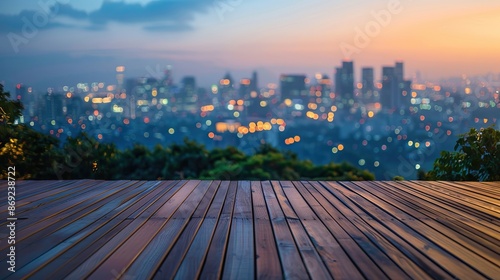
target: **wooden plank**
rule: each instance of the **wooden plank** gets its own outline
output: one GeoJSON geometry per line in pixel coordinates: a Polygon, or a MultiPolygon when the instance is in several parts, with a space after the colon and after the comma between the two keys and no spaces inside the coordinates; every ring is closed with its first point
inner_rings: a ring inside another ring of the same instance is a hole
{"type": "MultiPolygon", "coordinates": [[[[210,186],[193,214],[189,222],[178,239],[173,242],[173,246],[169,253],[165,252],[166,257],[163,257],[159,267],[151,269],[150,273],[147,278],[151,278],[154,276],[164,279],[169,279],[173,278],[176,272],[187,253],[195,237],[203,222],[203,218],[208,210],[211,203],[215,197],[220,181],[210,182],[210,186]]],[[[134,264],[141,264],[141,261],[137,260],[134,264]]]]}
{"type": "Polygon", "coordinates": [[[282,188],[277,190],[279,192],[283,191],[285,198],[280,200],[280,203],[284,203],[282,207],[291,209],[289,211],[293,213],[293,215],[289,215],[289,217],[304,220],[313,220],[318,219],[314,213],[309,204],[305,201],[297,190],[295,185],[289,181],[280,181],[282,188]]]}
{"type": "MultiPolygon", "coordinates": [[[[433,234],[426,232],[422,227],[416,228],[413,220],[410,226],[392,216],[395,211],[389,211],[393,213],[385,212],[384,208],[387,208],[385,204],[381,203],[377,206],[364,198],[365,194],[361,192],[356,192],[347,187],[350,183],[348,182],[340,182],[344,187],[342,194],[346,196],[351,201],[355,203],[363,211],[371,216],[375,220],[390,228],[394,232],[401,236],[422,252],[439,263],[451,273],[457,277],[465,279],[478,278],[484,277],[484,275],[480,274],[474,269],[461,263],[460,259],[456,258],[454,254],[442,248],[441,244],[437,244],[432,241],[437,235],[439,239],[446,239],[438,234],[433,234]],[[372,209],[380,209],[377,211],[372,209]]],[[[459,250],[462,254],[471,255],[461,248],[450,249],[455,250],[459,250]]],[[[327,184],[334,184],[332,181],[327,184]]],[[[475,259],[471,261],[477,262],[475,259]]],[[[443,240],[443,243],[447,242],[443,240]]]]}
{"type": "Polygon", "coordinates": [[[222,279],[254,279],[254,245],[253,222],[251,219],[241,218],[234,218],[231,224],[231,228],[223,269],[222,279]]]}
{"type": "Polygon", "coordinates": [[[153,218],[163,219],[167,219],[171,217],[174,213],[186,199],[195,189],[200,182],[199,180],[190,180],[182,187],[163,205],[157,210],[155,212],[152,217],[153,218]]]}
{"type": "MultiPolygon", "coordinates": [[[[286,197],[285,192],[294,190],[294,186],[289,182],[282,182],[285,186],[282,185],[278,182],[272,182],[275,193],[279,193],[278,198],[282,209],[287,209],[288,215],[285,219],[287,220],[288,226],[297,246],[307,270],[312,279],[327,279],[332,277],[319,254],[312,243],[305,229],[299,219],[293,217],[297,217],[297,213],[295,213],[289,199],[296,200],[296,197],[286,197]]],[[[305,210],[305,206],[301,204],[301,210],[305,210]]]]}
{"type": "MultiPolygon", "coordinates": [[[[309,277],[296,245],[292,234],[286,220],[276,195],[270,182],[262,182],[262,187],[264,196],[269,213],[274,234],[282,266],[284,279],[308,279],[309,277]]],[[[277,184],[273,180],[272,184],[277,184]]]]}
{"type": "Polygon", "coordinates": [[[438,182],[419,181],[418,184],[425,186],[428,190],[434,192],[437,196],[446,197],[449,204],[450,203],[454,203],[459,209],[461,208],[475,215],[484,219],[489,220],[493,223],[500,225],[500,214],[496,208],[490,204],[484,203],[474,198],[465,196],[462,194],[443,188],[442,183],[438,182]]]}
{"type": "Polygon", "coordinates": [[[199,275],[199,278],[204,279],[210,278],[211,279],[217,279],[221,278],[227,246],[232,219],[237,188],[237,182],[231,180],[229,187],[228,193],[224,203],[223,209],[218,221],[216,229],[208,250],[207,257],[203,266],[202,270],[199,275]]]}
{"type": "MultiPolygon", "coordinates": [[[[496,190],[491,188],[483,188],[484,184],[478,183],[477,185],[469,184],[473,182],[442,182],[445,184],[455,189],[458,189],[475,194],[480,199],[493,203],[497,205],[500,204],[500,190],[496,190]]],[[[500,189],[500,184],[499,187],[500,189]]]]}
{"type": "Polygon", "coordinates": [[[463,187],[462,185],[450,183],[451,182],[439,182],[439,186],[448,191],[455,194],[459,197],[475,202],[477,204],[482,206],[495,212],[500,213],[500,207],[497,205],[500,205],[500,199],[496,196],[490,197],[484,193],[480,193],[477,189],[463,187]]]}
{"type": "Polygon", "coordinates": [[[417,184],[413,182],[403,182],[401,188],[405,192],[407,192],[417,196],[423,200],[431,202],[439,208],[441,212],[444,211],[450,216],[454,217],[458,220],[478,224],[475,227],[488,234],[493,237],[499,234],[497,230],[498,226],[493,224],[489,221],[475,215],[476,211],[467,211],[462,207],[457,207],[457,203],[450,203],[446,196],[442,196],[438,193],[428,189],[424,186],[417,184]]]}
{"type": "Polygon", "coordinates": [[[253,229],[252,200],[250,182],[246,181],[239,181],[237,187],[237,192],[234,207],[234,212],[232,217],[232,221],[227,250],[224,263],[222,278],[225,279],[254,279],[254,233],[253,229]]]}
{"type": "MultiPolygon", "coordinates": [[[[20,241],[26,237],[50,225],[81,210],[82,205],[86,206],[100,198],[85,192],[80,193],[75,192],[69,196],[61,197],[57,195],[47,197],[40,202],[40,206],[35,209],[23,213],[30,223],[26,223],[30,228],[20,227],[18,231],[17,238],[20,241]]],[[[119,189],[117,188],[125,182],[116,180],[108,190],[104,190],[99,194],[107,194],[108,196],[119,189]]],[[[89,182],[90,188],[87,185],[86,189],[93,189],[97,187],[89,182]]]]}
{"type": "MultiPolygon", "coordinates": [[[[186,184],[186,181],[179,181],[165,193],[160,197],[147,205],[147,207],[142,208],[127,217],[128,219],[132,219],[131,223],[114,235],[101,247],[78,266],[73,269],[70,274],[65,277],[69,279],[81,279],[82,277],[86,277],[98,267],[101,263],[115,252],[126,241],[140,230],[144,232],[144,230],[161,226],[163,219],[149,219],[156,211],[160,207],[166,203],[171,197],[175,195],[179,188],[186,184]],[[147,221],[151,222],[146,226],[147,221]]],[[[118,267],[112,271],[108,271],[115,277],[120,271],[120,267],[118,267]]]]}
{"type": "MultiPolygon", "coordinates": [[[[95,188],[97,184],[95,185],[91,184],[89,180],[84,183],[79,181],[75,183],[76,187],[75,189],[70,182],[63,181],[60,181],[50,184],[51,188],[45,191],[40,189],[40,193],[33,194],[30,196],[27,195],[19,197],[17,194],[20,187],[16,187],[16,216],[19,218],[30,218],[35,221],[39,221],[45,217],[53,215],[54,213],[50,211],[40,214],[45,208],[52,207],[61,203],[60,201],[57,201],[58,197],[62,199],[76,195],[79,195],[89,189],[95,188]],[[69,184],[72,188],[68,188],[69,184]],[[52,203],[52,205],[46,205],[52,203]]],[[[7,207],[0,207],[0,215],[7,215],[7,207]]],[[[24,228],[21,224],[18,230],[24,228]]],[[[1,201],[7,203],[7,199],[1,201]]],[[[2,221],[0,225],[7,223],[2,221]]],[[[27,186],[31,186],[33,184],[27,184],[27,186]]]]}
{"type": "Polygon", "coordinates": [[[347,198],[344,194],[346,191],[343,186],[337,183],[333,184],[326,182],[310,182],[312,186],[346,218],[340,218],[339,223],[344,224],[346,221],[351,223],[375,243],[391,257],[394,261],[399,263],[403,267],[407,268],[405,271],[413,278],[440,278],[449,278],[452,276],[435,263],[429,259],[426,253],[422,253],[412,246],[413,245],[404,238],[399,236],[383,223],[375,220],[361,208],[347,198]],[[421,273],[423,270],[428,276],[423,277],[421,273]],[[393,245],[398,250],[390,250],[393,245]],[[380,235],[384,239],[379,239],[380,235]],[[405,262],[408,265],[404,266],[405,262]]]}
{"type": "MultiPolygon", "coordinates": [[[[335,237],[335,240],[326,242],[327,246],[333,247],[330,253],[335,259],[334,263],[342,267],[334,270],[339,271],[345,270],[344,275],[349,278],[360,278],[353,273],[359,273],[358,269],[368,278],[383,278],[388,277],[394,279],[402,279],[409,276],[404,272],[408,267],[401,268],[396,264],[406,264],[406,261],[401,261],[402,256],[398,256],[395,260],[388,257],[385,252],[375,245],[379,243],[378,239],[375,244],[348,220],[344,218],[337,220],[333,219],[333,216],[343,216],[340,212],[315,189],[307,182],[296,182],[295,185],[306,201],[317,201],[310,204],[322,223],[318,224],[320,221],[308,221],[306,228],[308,232],[315,231],[322,228],[322,224],[335,237]],[[331,216],[326,209],[327,209],[334,215],[331,216]],[[354,264],[352,260],[356,260],[354,264]]],[[[392,245],[388,247],[392,252],[397,251],[392,245]]],[[[327,232],[316,234],[319,236],[327,236],[327,232]]],[[[412,271],[418,268],[411,267],[412,271]]]]}
{"type": "Polygon", "coordinates": [[[486,248],[492,249],[500,246],[500,241],[497,237],[500,233],[482,225],[473,220],[460,215],[455,212],[449,210],[444,207],[440,207],[433,198],[429,198],[420,193],[415,191],[406,185],[413,183],[406,182],[400,184],[393,182],[389,182],[383,183],[376,182],[372,183],[384,188],[390,195],[398,196],[405,201],[407,206],[415,210],[423,213],[429,217],[441,223],[457,232],[470,238],[477,242],[486,248]]]}
{"type": "Polygon", "coordinates": [[[285,217],[285,218],[298,219],[298,217],[294,211],[293,210],[287,198],[284,193],[283,188],[292,188],[293,186],[294,185],[290,186],[291,185],[287,183],[286,182],[284,187],[280,187],[280,182],[276,181],[272,181],[272,185],[277,199],[280,205],[282,210],[285,217]]]}
{"type": "MultiPolygon", "coordinates": [[[[58,242],[64,237],[70,236],[76,233],[80,230],[112,210],[120,204],[126,196],[126,191],[117,187],[112,189],[104,196],[95,200],[88,207],[76,208],[77,212],[71,213],[70,216],[61,214],[61,218],[54,217],[52,223],[38,223],[33,227],[27,227],[18,233],[20,241],[16,247],[20,250],[24,248],[29,248],[29,250],[18,263],[19,266],[23,266],[28,262],[34,259],[47,250],[51,248],[51,243],[58,242]],[[115,198],[112,194],[121,193],[115,198]],[[38,242],[42,238],[47,242],[38,242]]],[[[118,182],[117,186],[121,186],[118,182]]]]}
{"type": "Polygon", "coordinates": [[[415,222],[407,221],[402,221],[406,223],[419,224],[420,221],[422,227],[428,226],[430,229],[425,231],[433,230],[445,236],[445,240],[452,239],[457,243],[489,261],[497,266],[500,266],[500,247],[492,248],[493,251],[488,248],[481,245],[474,239],[469,238],[461,233],[456,231],[442,223],[435,220],[435,215],[428,216],[424,211],[417,211],[413,208],[407,205],[407,201],[399,199],[394,193],[388,192],[381,188],[378,189],[378,192],[373,192],[375,183],[365,182],[355,182],[354,184],[360,187],[365,191],[372,194],[371,197],[376,197],[388,205],[395,207],[415,217],[419,216],[423,213],[424,217],[415,222]]]}
{"type": "Polygon", "coordinates": [[[256,181],[252,181],[251,184],[253,209],[254,215],[255,247],[256,269],[256,279],[277,279],[282,277],[282,272],[277,247],[274,241],[275,240],[269,215],[260,182],[256,181]]]}
{"type": "MultiPolygon", "coordinates": [[[[191,216],[199,207],[202,200],[211,186],[212,181],[201,181],[198,185],[167,222],[147,245],[130,266],[125,273],[132,275],[140,279],[151,279],[163,262],[176,242],[183,242],[188,244],[192,241],[192,237],[201,223],[198,220],[198,224],[194,223],[189,230],[187,236],[181,240],[181,234],[191,220],[191,216]]],[[[184,255],[185,250],[181,250],[171,258],[174,260],[180,260],[184,255]]],[[[202,211],[207,211],[208,204],[204,204],[202,211]]]]}
{"type": "MultiPolygon", "coordinates": [[[[188,228],[188,224],[192,221],[191,216],[199,207],[202,200],[206,195],[211,186],[213,190],[217,185],[209,181],[201,181],[189,196],[176,211],[168,221],[148,244],[146,248],[141,253],[134,261],[126,271],[127,274],[131,274],[140,279],[150,279],[160,267],[168,255],[172,255],[171,259],[174,261],[168,265],[173,265],[172,269],[176,269],[174,262],[180,262],[184,256],[184,252],[188,249],[194,235],[201,223],[200,219],[191,223],[191,227],[188,228]],[[178,250],[174,252],[170,252],[174,245],[177,245],[178,250]],[[181,233],[187,233],[182,236],[181,233]]],[[[201,211],[207,211],[208,204],[205,203],[201,211]]]]}
{"type": "MultiPolygon", "coordinates": [[[[316,207],[321,207],[317,201],[312,197],[306,195],[308,194],[300,182],[293,182],[294,188],[290,188],[284,189],[285,194],[299,217],[301,222],[319,254],[326,265],[331,275],[336,279],[348,279],[363,278],[362,274],[354,264],[335,238],[309,206],[309,202],[316,207]],[[298,191],[300,187],[303,192],[298,191]]],[[[387,276],[379,269],[377,265],[370,260],[365,253],[358,250],[357,261],[361,261],[364,268],[370,271],[369,275],[375,278],[383,278],[387,276]]],[[[343,242],[347,245],[350,242],[343,242]]]]}
{"type": "Polygon", "coordinates": [[[156,182],[152,181],[144,184],[147,189],[135,197],[115,209],[106,219],[102,219],[88,227],[58,245],[26,266],[26,270],[31,272],[28,276],[32,275],[35,272],[40,275],[44,275],[51,279],[60,279],[65,277],[76,267],[83,263],[89,257],[107,243],[109,240],[134,220],[126,218],[137,209],[144,208],[161,198],[175,183],[171,181],[163,182],[156,182]],[[36,262],[41,262],[40,266],[36,262]]]}
{"type": "MultiPolygon", "coordinates": [[[[99,197],[90,192],[93,190],[100,190],[101,193],[110,192],[107,188],[102,188],[107,182],[96,182],[95,184],[91,181],[86,181],[85,185],[79,185],[77,189],[70,188],[70,191],[62,185],[56,189],[56,192],[49,192],[45,194],[41,194],[34,197],[39,199],[36,202],[18,203],[17,208],[17,216],[25,218],[31,221],[30,223],[26,223],[18,228],[18,232],[23,231],[25,225],[28,225],[33,228],[27,231],[32,233],[38,230],[34,228],[37,224],[45,224],[49,222],[46,220],[53,217],[62,218],[61,213],[68,216],[75,211],[78,211],[81,206],[80,203],[87,202],[99,197]],[[81,188],[81,192],[77,190],[81,188]]],[[[124,184],[124,181],[118,181],[111,183],[109,189],[113,189],[121,184],[124,184]]],[[[18,241],[23,238],[22,234],[18,234],[18,241]]]]}
{"type": "Polygon", "coordinates": [[[483,183],[477,182],[302,182],[277,181],[255,182],[220,182],[180,181],[163,182],[76,180],[72,181],[18,181],[18,213],[25,213],[30,220],[18,220],[16,274],[0,271],[0,279],[41,278],[47,279],[116,278],[194,279],[199,278],[280,278],[297,279],[306,278],[429,279],[457,278],[466,279],[495,278],[500,272],[500,224],[495,215],[499,199],[498,182],[483,183]]]}
{"type": "Polygon", "coordinates": [[[209,188],[199,204],[192,216],[192,218],[204,218],[207,214],[208,210],[211,210],[210,206],[212,202],[216,197],[216,193],[219,188],[221,181],[219,180],[215,180],[217,181],[211,181],[210,187],[209,188]]]}
{"type": "MultiPolygon", "coordinates": [[[[204,261],[208,252],[211,241],[215,232],[216,226],[223,208],[224,202],[228,192],[229,182],[225,181],[220,183],[220,186],[213,201],[211,204],[206,216],[189,249],[182,261],[177,271],[164,269],[162,265],[153,278],[155,279],[171,279],[174,274],[176,279],[193,279],[198,278],[204,261]]],[[[197,217],[194,219],[200,219],[203,217],[197,217]]]]}
{"type": "MultiPolygon", "coordinates": [[[[181,188],[167,201],[135,232],[128,238],[114,251],[110,254],[108,258],[102,260],[96,269],[87,277],[98,279],[104,279],[112,277],[116,277],[117,273],[119,278],[132,263],[135,259],[139,257],[144,250],[153,242],[166,223],[170,223],[170,227],[163,231],[165,236],[174,235],[181,228],[184,221],[180,219],[169,219],[174,215],[174,211],[176,211],[194,190],[200,181],[196,180],[189,181],[181,188]]],[[[164,237],[161,233],[159,237],[164,237]]]]}
{"type": "Polygon", "coordinates": [[[234,211],[233,218],[242,219],[253,219],[252,211],[252,196],[251,189],[249,181],[238,181],[236,199],[234,207],[234,211]]]}
{"type": "MultiPolygon", "coordinates": [[[[27,200],[36,195],[42,194],[49,191],[63,191],[68,189],[63,187],[67,186],[72,185],[78,182],[83,184],[83,181],[53,181],[49,180],[45,181],[18,180],[17,180],[16,181],[16,200],[27,200]]],[[[0,194],[0,205],[3,205],[6,200],[8,194],[6,192],[0,194]]],[[[8,180],[3,180],[4,184],[3,188],[7,189],[8,180]]],[[[5,209],[1,209],[2,211],[5,209]]]]}

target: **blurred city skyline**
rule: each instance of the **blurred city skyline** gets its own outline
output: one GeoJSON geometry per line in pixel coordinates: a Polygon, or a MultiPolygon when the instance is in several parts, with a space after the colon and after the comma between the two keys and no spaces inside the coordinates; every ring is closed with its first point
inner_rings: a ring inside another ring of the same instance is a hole
{"type": "Polygon", "coordinates": [[[282,73],[304,74],[311,76],[319,72],[331,77],[340,60],[346,59],[354,61],[356,82],[361,80],[361,67],[374,67],[376,81],[382,77],[381,68],[397,61],[405,61],[407,78],[411,78],[418,70],[424,79],[433,80],[465,74],[478,75],[499,71],[499,60],[496,48],[500,42],[500,34],[495,30],[500,24],[500,4],[489,1],[441,1],[437,3],[430,1],[393,0],[385,1],[275,1],[271,2],[236,0],[202,1],[77,1],[66,0],[54,1],[27,0],[22,2],[6,1],[0,2],[0,57],[3,62],[0,66],[0,77],[8,89],[20,82],[42,87],[93,81],[114,82],[114,70],[117,65],[125,65],[127,77],[148,76],[161,76],[164,65],[172,65],[176,81],[187,75],[196,76],[199,86],[207,86],[216,82],[228,71],[237,79],[249,76],[254,70],[258,71],[261,83],[277,82],[282,73]]]}

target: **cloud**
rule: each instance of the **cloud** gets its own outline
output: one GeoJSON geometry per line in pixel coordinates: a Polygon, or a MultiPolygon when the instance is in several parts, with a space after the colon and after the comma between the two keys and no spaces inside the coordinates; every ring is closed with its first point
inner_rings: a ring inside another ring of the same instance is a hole
{"type": "Polygon", "coordinates": [[[175,24],[160,24],[158,25],[148,25],[143,27],[143,29],[147,31],[162,32],[183,32],[193,30],[193,27],[189,25],[175,24]]]}
{"type": "Polygon", "coordinates": [[[143,29],[147,31],[178,32],[185,32],[194,29],[190,24],[194,19],[196,14],[201,14],[207,12],[212,4],[212,1],[200,0],[156,0],[145,4],[120,2],[104,1],[99,9],[89,12],[76,9],[68,4],[61,4],[57,2],[52,7],[44,7],[40,6],[36,9],[24,10],[16,15],[0,14],[0,33],[19,32],[26,26],[27,22],[39,29],[45,29],[65,27],[70,28],[79,28],[89,30],[104,30],[108,23],[112,22],[124,24],[147,24],[143,29]],[[65,18],[82,23],[77,25],[64,23],[60,21],[65,18]]]}
{"type": "Polygon", "coordinates": [[[10,15],[0,14],[0,33],[6,33],[13,32],[18,33],[28,26],[27,28],[33,27],[39,29],[46,29],[66,27],[76,27],[72,25],[59,22],[53,21],[52,18],[55,14],[46,12],[42,9],[38,10],[27,10],[23,11],[17,15],[10,15]]]}

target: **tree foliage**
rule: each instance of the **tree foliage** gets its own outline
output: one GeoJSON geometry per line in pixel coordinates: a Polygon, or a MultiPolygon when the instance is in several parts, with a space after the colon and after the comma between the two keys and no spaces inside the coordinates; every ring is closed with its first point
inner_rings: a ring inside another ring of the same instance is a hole
{"type": "Polygon", "coordinates": [[[492,127],[477,129],[473,128],[467,133],[460,136],[452,152],[446,151],[442,151],[439,158],[434,163],[434,167],[427,177],[431,179],[465,181],[463,180],[478,181],[496,181],[500,180],[500,131],[496,130],[492,127]]]}
{"type": "MultiPolygon", "coordinates": [[[[15,122],[21,115],[23,107],[21,103],[17,100],[9,100],[10,92],[3,92],[3,87],[0,83],[0,166],[4,167],[9,166],[16,166],[16,179],[28,179],[32,178],[47,179],[53,178],[54,174],[48,166],[61,160],[61,155],[58,150],[59,141],[55,138],[35,131],[29,127],[23,124],[15,124],[15,122]]],[[[0,179],[7,179],[7,168],[3,168],[0,172],[0,179]]]]}

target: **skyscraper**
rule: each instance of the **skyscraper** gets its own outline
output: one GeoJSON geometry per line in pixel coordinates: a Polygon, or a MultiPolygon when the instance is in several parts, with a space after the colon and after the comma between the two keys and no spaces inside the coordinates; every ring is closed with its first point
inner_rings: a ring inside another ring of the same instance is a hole
{"type": "Polygon", "coordinates": [[[398,82],[402,82],[404,79],[404,75],[403,62],[396,62],[395,64],[395,68],[394,73],[396,78],[398,82]]]}
{"type": "Polygon", "coordinates": [[[255,70],[252,74],[252,77],[250,81],[250,91],[254,91],[258,92],[259,91],[258,86],[258,80],[257,73],[255,70]]]}
{"type": "Polygon", "coordinates": [[[349,100],[353,98],[354,94],[354,67],[352,61],[342,61],[342,67],[336,67],[335,79],[336,83],[335,87],[337,96],[344,100],[349,100]]]}
{"type": "Polygon", "coordinates": [[[246,100],[250,98],[252,86],[252,80],[247,78],[240,79],[238,99],[239,98],[241,98],[246,100]]]}
{"type": "Polygon", "coordinates": [[[374,89],[374,69],[371,67],[364,67],[366,68],[362,68],[362,89],[363,97],[367,99],[369,99],[372,95],[372,93],[374,89]]]}
{"type": "Polygon", "coordinates": [[[168,87],[172,87],[173,85],[173,80],[172,67],[171,65],[167,65],[164,72],[163,85],[167,86],[168,87]]]}
{"type": "Polygon", "coordinates": [[[397,99],[398,95],[396,89],[396,82],[395,67],[386,66],[382,68],[382,79],[381,102],[382,108],[389,110],[397,108],[397,99]]]}
{"type": "Polygon", "coordinates": [[[195,111],[197,107],[197,102],[198,98],[197,93],[196,82],[195,77],[191,76],[185,76],[181,81],[182,87],[180,93],[179,99],[180,103],[181,104],[180,109],[186,111],[195,111]]]}
{"type": "Polygon", "coordinates": [[[393,109],[397,109],[405,105],[405,96],[410,96],[407,94],[410,90],[411,86],[411,82],[404,80],[404,66],[403,62],[396,62],[395,67],[389,67],[387,66],[382,68],[382,80],[381,101],[382,107],[389,110],[393,109]]]}
{"type": "Polygon", "coordinates": [[[116,70],[117,87],[116,89],[117,93],[121,93],[123,89],[124,78],[124,74],[125,68],[124,66],[118,66],[117,65],[116,70]]]}
{"type": "Polygon", "coordinates": [[[282,74],[280,78],[281,100],[288,99],[298,102],[300,99],[300,103],[305,104],[307,101],[308,95],[308,91],[306,88],[306,75],[290,75],[282,74]]]}

